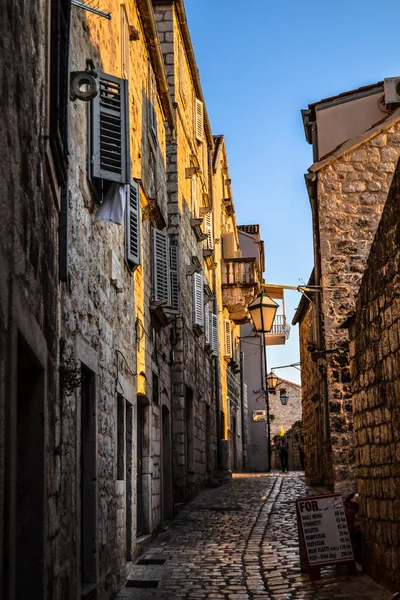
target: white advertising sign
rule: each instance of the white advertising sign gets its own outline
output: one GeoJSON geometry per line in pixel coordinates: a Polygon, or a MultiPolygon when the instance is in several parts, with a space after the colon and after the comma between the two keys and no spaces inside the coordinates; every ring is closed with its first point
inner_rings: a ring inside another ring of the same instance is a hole
{"type": "Polygon", "coordinates": [[[301,526],[309,567],[354,560],[351,542],[342,497],[335,494],[333,495],[319,496],[302,498],[297,500],[297,511],[301,526]]]}

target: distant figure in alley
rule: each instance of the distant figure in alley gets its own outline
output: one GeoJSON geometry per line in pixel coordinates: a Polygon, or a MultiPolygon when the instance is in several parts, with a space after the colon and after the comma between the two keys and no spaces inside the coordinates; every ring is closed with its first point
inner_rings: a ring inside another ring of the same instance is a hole
{"type": "Polygon", "coordinates": [[[289,471],[288,464],[288,443],[285,437],[282,437],[279,443],[279,452],[282,472],[289,471]]]}

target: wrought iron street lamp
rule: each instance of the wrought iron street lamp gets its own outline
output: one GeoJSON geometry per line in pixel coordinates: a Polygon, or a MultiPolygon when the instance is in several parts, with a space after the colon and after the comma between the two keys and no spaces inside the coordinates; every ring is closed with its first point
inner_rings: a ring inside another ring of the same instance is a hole
{"type": "Polygon", "coordinates": [[[248,305],[248,309],[250,313],[256,331],[262,333],[268,333],[271,331],[275,317],[277,309],[279,305],[265,293],[260,293],[253,302],[248,305]]]}
{"type": "Polygon", "coordinates": [[[283,406],[286,406],[289,398],[289,395],[285,392],[284,392],[280,394],[280,399],[283,406]]]}
{"type": "MultiPolygon", "coordinates": [[[[263,334],[270,332],[272,328],[278,306],[279,305],[265,293],[260,293],[253,302],[248,305],[248,309],[250,313],[256,331],[263,334]]],[[[265,394],[267,425],[267,460],[268,458],[267,470],[271,471],[271,443],[270,420],[269,403],[268,390],[263,386],[265,394]]],[[[265,373],[267,370],[267,363],[265,339],[264,335],[262,335],[262,343],[265,373]]],[[[262,382],[264,379],[264,375],[262,372],[262,382]]]]}
{"type": "Polygon", "coordinates": [[[275,392],[275,390],[278,384],[278,378],[272,370],[266,377],[267,388],[269,392],[275,392]]]}

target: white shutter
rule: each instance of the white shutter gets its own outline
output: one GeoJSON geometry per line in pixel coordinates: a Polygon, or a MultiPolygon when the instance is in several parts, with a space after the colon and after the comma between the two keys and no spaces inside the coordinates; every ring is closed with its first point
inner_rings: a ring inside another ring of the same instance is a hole
{"type": "Polygon", "coordinates": [[[170,304],[170,294],[169,271],[168,242],[165,230],[159,230],[155,228],[153,230],[153,275],[154,297],[155,301],[165,301],[168,307],[170,304]]]}
{"type": "Polygon", "coordinates": [[[214,355],[218,355],[218,316],[215,314],[211,314],[211,344],[213,351],[214,355]]]}
{"type": "Polygon", "coordinates": [[[213,226],[213,215],[211,211],[207,213],[206,213],[204,217],[205,232],[208,236],[207,241],[207,245],[208,249],[213,249],[214,247],[213,226]]]}
{"type": "Polygon", "coordinates": [[[132,265],[140,265],[140,192],[139,185],[132,180],[130,186],[127,186],[127,202],[125,214],[125,240],[126,260],[132,265]]]}
{"type": "Polygon", "coordinates": [[[128,184],[130,179],[129,131],[128,106],[128,81],[104,73],[98,72],[99,93],[91,102],[91,177],[128,184]]]}
{"type": "Polygon", "coordinates": [[[201,142],[203,139],[203,130],[204,126],[203,121],[203,103],[199,100],[196,97],[195,102],[195,136],[197,140],[201,142]]]}
{"type": "Polygon", "coordinates": [[[235,258],[234,239],[234,234],[235,233],[232,232],[225,234],[222,236],[223,242],[223,257],[224,259],[235,258]]]}
{"type": "Polygon", "coordinates": [[[170,237],[169,240],[170,274],[170,283],[171,311],[179,313],[180,309],[180,301],[179,278],[179,247],[176,238],[170,237]]]}
{"type": "Polygon", "coordinates": [[[210,324],[211,326],[210,319],[210,314],[209,305],[207,302],[204,306],[204,318],[205,342],[206,344],[210,344],[210,324]]]}
{"type": "Polygon", "coordinates": [[[232,358],[232,345],[231,326],[230,322],[228,319],[224,319],[224,326],[225,348],[225,354],[223,354],[227,357],[232,358]]]}
{"type": "Polygon", "coordinates": [[[204,298],[203,279],[203,275],[200,273],[193,273],[193,308],[194,324],[202,327],[204,324],[204,298]]]}
{"type": "Polygon", "coordinates": [[[192,211],[193,215],[197,217],[198,212],[197,203],[197,179],[196,175],[193,175],[191,179],[191,195],[192,211]]]}

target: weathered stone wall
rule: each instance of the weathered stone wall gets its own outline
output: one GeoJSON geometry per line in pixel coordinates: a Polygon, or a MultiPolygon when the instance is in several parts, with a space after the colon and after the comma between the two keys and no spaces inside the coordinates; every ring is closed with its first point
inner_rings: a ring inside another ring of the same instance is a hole
{"type": "Polygon", "coordinates": [[[330,484],[329,458],[323,456],[323,437],[321,395],[322,375],[320,368],[316,362],[312,360],[309,344],[315,349],[316,308],[308,301],[304,308],[299,321],[299,329],[302,394],[302,415],[305,458],[305,475],[312,483],[319,483],[330,484]]]}
{"type": "MultiPolygon", "coordinates": [[[[137,469],[140,461],[145,534],[151,533],[162,525],[161,491],[162,469],[161,424],[161,401],[169,407],[170,390],[170,331],[152,326],[149,301],[152,297],[152,264],[151,223],[143,212],[141,235],[141,263],[132,276],[124,260],[124,225],[93,221],[99,207],[89,183],[87,171],[87,106],[77,100],[70,109],[70,179],[69,280],[63,294],[62,360],[79,368],[82,363],[96,374],[97,444],[97,498],[98,598],[108,597],[121,586],[125,576],[126,559],[136,553],[137,469]],[[133,449],[131,459],[133,467],[122,479],[117,479],[117,393],[123,396],[127,406],[131,406],[134,431],[133,449]],[[110,281],[110,250],[115,252],[121,268],[120,293],[110,281]],[[142,458],[137,461],[138,397],[143,415],[142,458]],[[130,478],[133,512],[130,522],[127,516],[127,494],[128,477],[130,478]],[[159,398],[155,398],[153,392],[153,373],[158,376],[159,398]],[[129,526],[132,540],[128,549],[126,540],[129,526]]],[[[166,134],[160,102],[156,99],[157,140],[150,140],[148,107],[149,87],[149,58],[144,31],[135,4],[130,2],[127,15],[129,23],[139,31],[139,39],[130,43],[129,105],[132,177],[142,180],[140,197],[142,208],[147,205],[148,197],[155,198],[167,220],[167,206],[165,164],[166,134]]],[[[81,391],[77,390],[73,395],[62,399],[62,420],[61,459],[64,482],[60,502],[64,503],[59,518],[63,539],[58,574],[60,598],[65,598],[67,584],[72,589],[79,589],[79,554],[75,531],[80,524],[79,501],[79,477],[76,467],[81,459],[76,441],[80,429],[81,391]],[[77,557],[78,563],[72,562],[72,557],[77,557]]],[[[115,0],[109,8],[116,17],[107,22],[85,12],[73,9],[71,70],[83,70],[86,58],[92,58],[96,68],[112,75],[121,76],[120,19],[120,4],[115,0]]]]}
{"type": "Polygon", "coordinates": [[[318,172],[318,206],[321,262],[322,308],[324,316],[325,345],[328,352],[343,345],[343,351],[327,354],[326,371],[329,402],[333,477],[336,490],[346,492],[354,487],[355,473],[353,429],[349,366],[346,346],[348,339],[347,332],[337,328],[354,309],[354,301],[373,239],[377,228],[400,151],[400,123],[397,121],[359,146],[322,167],[318,172]]]}
{"type": "Polygon", "coordinates": [[[400,278],[399,274],[400,254],[400,172],[397,168],[357,297],[355,319],[350,331],[351,335],[350,349],[358,489],[361,497],[360,511],[362,522],[363,546],[365,550],[364,564],[373,576],[388,583],[400,585],[400,472],[399,468],[400,458],[399,448],[400,430],[400,350],[399,335],[400,301],[399,294],[400,278]]]}
{"type": "MultiPolygon", "coordinates": [[[[24,563],[16,564],[16,550],[18,534],[14,519],[24,528],[22,519],[27,516],[17,512],[17,499],[21,504],[21,490],[17,490],[33,465],[43,471],[47,495],[40,504],[45,507],[43,515],[36,514],[35,518],[44,523],[42,552],[54,552],[53,535],[56,523],[52,502],[60,490],[60,465],[54,451],[59,442],[58,363],[59,300],[58,241],[59,184],[51,165],[51,154],[47,140],[49,129],[46,109],[49,92],[46,68],[49,48],[47,44],[48,2],[40,1],[31,6],[21,1],[4,3],[0,32],[2,43],[1,96],[2,124],[0,128],[0,204],[2,217],[0,223],[0,571],[0,597],[17,598],[14,585],[19,577],[18,586],[24,585],[20,578],[28,577],[29,565],[24,563]],[[41,433],[37,448],[43,447],[43,454],[32,455],[32,462],[16,466],[18,448],[23,445],[20,424],[28,413],[33,424],[36,416],[33,397],[38,372],[42,373],[44,386],[41,393],[41,433]],[[19,389],[28,382],[25,398],[26,405],[17,410],[19,389]],[[30,365],[36,370],[36,375],[23,369],[30,365]],[[23,356],[27,359],[27,364],[22,364],[23,356]]],[[[37,573],[28,584],[33,595],[39,593],[37,573]]],[[[37,487],[31,485],[30,491],[32,504],[37,501],[37,487]]]]}
{"type": "Polygon", "coordinates": [[[274,417],[271,423],[271,439],[274,435],[279,434],[281,428],[283,428],[284,432],[288,431],[296,421],[301,420],[302,413],[301,396],[301,387],[295,383],[279,378],[278,379],[278,385],[275,393],[268,393],[270,413],[274,417]],[[280,395],[284,390],[289,396],[288,402],[286,406],[282,405],[280,398],[280,395]]]}

